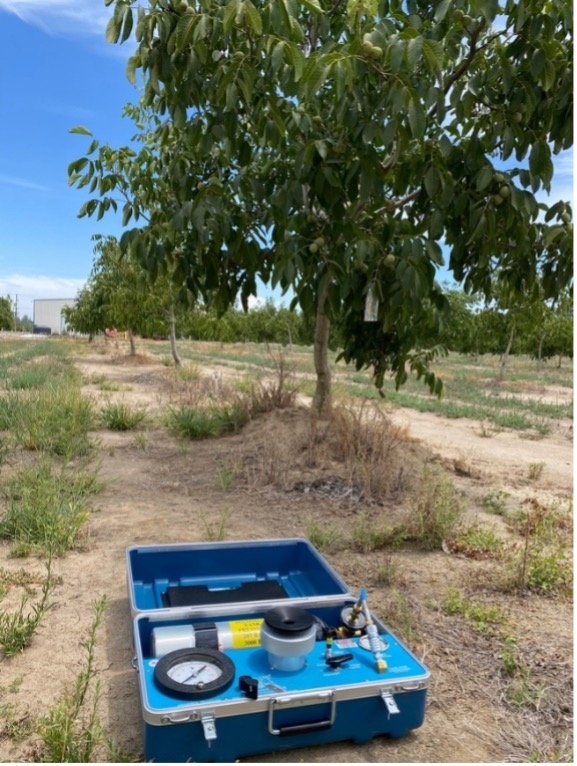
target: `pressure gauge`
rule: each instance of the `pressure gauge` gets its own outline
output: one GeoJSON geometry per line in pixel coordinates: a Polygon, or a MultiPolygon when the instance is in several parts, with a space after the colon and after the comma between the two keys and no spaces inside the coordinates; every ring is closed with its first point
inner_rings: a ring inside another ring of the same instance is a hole
{"type": "Polygon", "coordinates": [[[154,671],[155,681],[162,691],[172,696],[195,699],[205,699],[216,695],[226,690],[232,684],[235,674],[235,666],[228,656],[217,650],[209,648],[187,648],[173,651],[163,656],[156,665],[154,671]]]}

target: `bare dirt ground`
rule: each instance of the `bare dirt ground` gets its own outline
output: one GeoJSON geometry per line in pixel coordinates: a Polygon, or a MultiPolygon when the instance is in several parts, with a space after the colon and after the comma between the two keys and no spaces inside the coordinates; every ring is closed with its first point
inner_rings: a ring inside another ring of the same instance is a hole
{"type": "MultiPolygon", "coordinates": [[[[134,655],[124,553],[129,545],[205,541],[222,524],[228,539],[305,537],[309,519],[324,527],[347,530],[360,512],[374,513],[374,509],[348,505],[330,493],[294,491],[295,482],[288,465],[284,490],[237,481],[227,488],[217,481],[218,466],[239,464],[272,434],[278,444],[289,441],[310,415],[303,406],[258,417],[237,435],[182,445],[161,426],[150,428],[143,434],[98,431],[92,435],[98,446],[99,477],[107,484],[94,503],[87,547],[55,561],[56,572],[61,578],[42,629],[25,653],[0,663],[0,682],[22,717],[39,715],[60,699],[83,664],[81,643],[92,620],[92,603],[105,593],[108,605],[98,639],[97,664],[104,691],[100,710],[103,726],[133,762],[143,759],[137,674],[130,663],[134,655]]],[[[425,552],[405,548],[391,553],[338,551],[324,555],[353,592],[366,586],[371,607],[385,623],[394,618],[396,631],[432,672],[424,726],[398,741],[380,737],[363,746],[346,742],[254,757],[251,762],[448,763],[526,761],[532,751],[543,752],[543,744],[564,722],[569,737],[572,706],[572,606],[570,601],[534,595],[496,594],[476,583],[476,576],[491,564],[440,552],[425,552]],[[495,637],[473,631],[466,620],[448,616],[438,607],[451,584],[488,603],[498,602],[511,619],[520,653],[534,680],[548,690],[533,706],[516,707],[507,700],[498,656],[503,647],[495,637]],[[383,584],[382,570],[394,565],[394,586],[383,584]],[[410,610],[404,617],[408,632],[404,634],[397,593],[410,610]]],[[[452,473],[452,480],[467,506],[469,516],[496,525],[500,519],[486,513],[481,501],[491,491],[501,491],[511,507],[533,497],[548,503],[569,504],[573,489],[573,452],[568,423],[538,441],[521,438],[517,432],[502,431],[486,439],[478,423],[397,409],[389,414],[406,432],[408,449],[428,451],[452,473]],[[543,462],[544,468],[539,479],[528,483],[527,466],[543,462]]],[[[166,410],[166,376],[169,370],[152,357],[144,364],[119,359],[112,348],[77,360],[86,382],[84,391],[92,397],[148,406],[150,413],[166,410]],[[119,388],[109,393],[91,381],[105,378],[119,388]]],[[[0,738],[0,761],[34,761],[34,736],[21,741],[0,738]]],[[[17,570],[23,561],[9,558],[7,544],[0,547],[0,565],[17,570]]]]}

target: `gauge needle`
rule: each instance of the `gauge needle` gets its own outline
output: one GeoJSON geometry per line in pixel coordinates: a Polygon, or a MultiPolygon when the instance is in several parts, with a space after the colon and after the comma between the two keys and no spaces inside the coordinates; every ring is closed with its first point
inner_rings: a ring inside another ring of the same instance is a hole
{"type": "Polygon", "coordinates": [[[204,665],[186,678],[182,683],[186,683],[190,680],[196,677],[200,673],[208,666],[204,665]]]}

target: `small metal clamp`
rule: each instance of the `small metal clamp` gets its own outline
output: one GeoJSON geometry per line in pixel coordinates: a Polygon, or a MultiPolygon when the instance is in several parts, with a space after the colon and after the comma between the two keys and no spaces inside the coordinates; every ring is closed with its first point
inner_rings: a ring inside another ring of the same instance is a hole
{"type": "Polygon", "coordinates": [[[211,742],[217,739],[217,735],[214,716],[210,713],[206,713],[201,716],[201,723],[203,728],[205,740],[207,741],[209,747],[211,746],[211,742]]]}
{"type": "Polygon", "coordinates": [[[381,696],[387,708],[389,715],[399,714],[400,712],[396,702],[392,693],[386,690],[381,690],[381,696]]]}

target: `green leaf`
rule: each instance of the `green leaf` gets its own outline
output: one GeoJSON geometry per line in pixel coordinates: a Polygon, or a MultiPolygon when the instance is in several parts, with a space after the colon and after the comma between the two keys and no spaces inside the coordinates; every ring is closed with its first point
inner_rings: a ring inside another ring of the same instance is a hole
{"type": "Polygon", "coordinates": [[[537,79],[544,67],[546,59],[546,55],[542,49],[537,49],[534,53],[531,60],[531,65],[530,70],[533,78],[537,79]]]}
{"type": "Polygon", "coordinates": [[[421,56],[421,54],[423,47],[423,38],[419,36],[408,41],[407,46],[407,63],[412,70],[416,68],[421,56]]]}
{"type": "Polygon", "coordinates": [[[92,199],[84,203],[81,208],[78,214],[79,218],[87,216],[92,216],[95,210],[98,205],[98,200],[92,199]]]}
{"type": "Polygon", "coordinates": [[[287,43],[287,55],[293,67],[294,82],[299,82],[303,75],[305,64],[305,59],[299,46],[293,43],[287,43]]]}
{"type": "Polygon", "coordinates": [[[120,41],[121,43],[126,41],[130,36],[133,26],[133,12],[130,6],[125,9],[124,20],[122,26],[122,33],[120,41]]]}
{"type": "Polygon", "coordinates": [[[428,39],[424,39],[423,44],[422,51],[424,59],[430,71],[437,73],[444,67],[444,49],[441,43],[435,40],[428,39]]]}
{"type": "Polygon", "coordinates": [[[319,0],[299,0],[300,4],[301,4],[311,12],[317,15],[321,15],[323,12],[323,10],[318,1],[319,0]]]}
{"type": "Polygon", "coordinates": [[[401,71],[405,54],[406,44],[404,40],[397,39],[388,47],[387,56],[390,54],[390,65],[393,72],[401,71]]]}
{"type": "Polygon", "coordinates": [[[437,23],[443,20],[446,14],[449,9],[453,4],[453,0],[442,0],[438,4],[435,10],[434,19],[437,23]]]}
{"type": "Polygon", "coordinates": [[[435,197],[440,187],[441,182],[440,175],[437,169],[433,165],[427,171],[424,177],[424,183],[428,196],[432,199],[435,197]]]}
{"type": "Polygon", "coordinates": [[[280,40],[275,46],[272,53],[271,58],[274,72],[278,71],[283,64],[284,60],[285,40],[280,40]]]}
{"type": "Polygon", "coordinates": [[[88,158],[84,157],[70,163],[67,169],[68,175],[71,176],[77,174],[87,166],[88,162],[88,158]]]}
{"type": "Polygon", "coordinates": [[[192,39],[198,19],[196,14],[185,13],[178,20],[175,33],[177,47],[181,50],[188,46],[192,39]]]}
{"type": "Polygon", "coordinates": [[[126,68],[126,75],[128,80],[132,85],[136,85],[136,71],[140,63],[140,58],[137,53],[136,55],[129,57],[126,68]]]}
{"type": "Polygon", "coordinates": [[[421,104],[411,98],[409,102],[408,111],[409,124],[414,138],[418,139],[422,138],[426,127],[426,117],[425,112],[421,104]]]}
{"type": "Polygon", "coordinates": [[[325,81],[328,73],[328,67],[319,62],[318,59],[312,59],[306,69],[302,79],[302,87],[304,88],[306,97],[310,98],[316,94],[321,88],[325,81]]]}
{"type": "Polygon", "coordinates": [[[541,141],[534,144],[531,150],[529,158],[529,168],[534,180],[538,178],[542,180],[547,184],[551,179],[553,169],[551,159],[551,154],[549,146],[545,141],[541,141]]]}
{"type": "Polygon", "coordinates": [[[249,25],[254,32],[258,35],[262,35],[262,23],[259,11],[257,9],[253,3],[249,0],[245,0],[244,6],[245,6],[246,15],[249,25]]]}
{"type": "Polygon", "coordinates": [[[500,11],[499,0],[471,0],[471,16],[480,16],[486,19],[487,21],[492,22],[500,11]]]}
{"type": "Polygon", "coordinates": [[[426,240],[426,248],[429,259],[435,264],[440,266],[444,265],[444,261],[441,247],[438,244],[438,243],[431,240],[426,240]]]}
{"type": "Polygon", "coordinates": [[[327,157],[328,153],[328,148],[326,142],[322,140],[316,140],[315,143],[316,148],[319,154],[324,161],[327,157]]]}
{"type": "Polygon", "coordinates": [[[70,129],[69,132],[74,134],[78,134],[87,136],[92,137],[92,133],[87,129],[81,126],[77,126],[70,129]]]}
{"type": "Polygon", "coordinates": [[[240,9],[240,0],[232,0],[224,7],[223,22],[223,28],[226,33],[232,30],[235,24],[237,15],[240,9]]]}
{"type": "Polygon", "coordinates": [[[477,191],[481,192],[485,190],[493,180],[494,172],[492,165],[484,165],[479,172],[476,177],[476,185],[477,191]]]}
{"type": "Polygon", "coordinates": [[[127,202],[123,208],[123,212],[121,225],[124,227],[127,225],[129,221],[132,216],[132,205],[127,202]]]}
{"type": "Polygon", "coordinates": [[[118,42],[120,36],[121,30],[121,24],[118,18],[115,13],[110,19],[107,25],[105,34],[107,42],[114,44],[118,42]]]}
{"type": "Polygon", "coordinates": [[[557,74],[555,66],[553,62],[549,60],[546,60],[544,66],[541,78],[540,79],[541,84],[544,90],[547,91],[551,90],[555,84],[557,74]]]}

